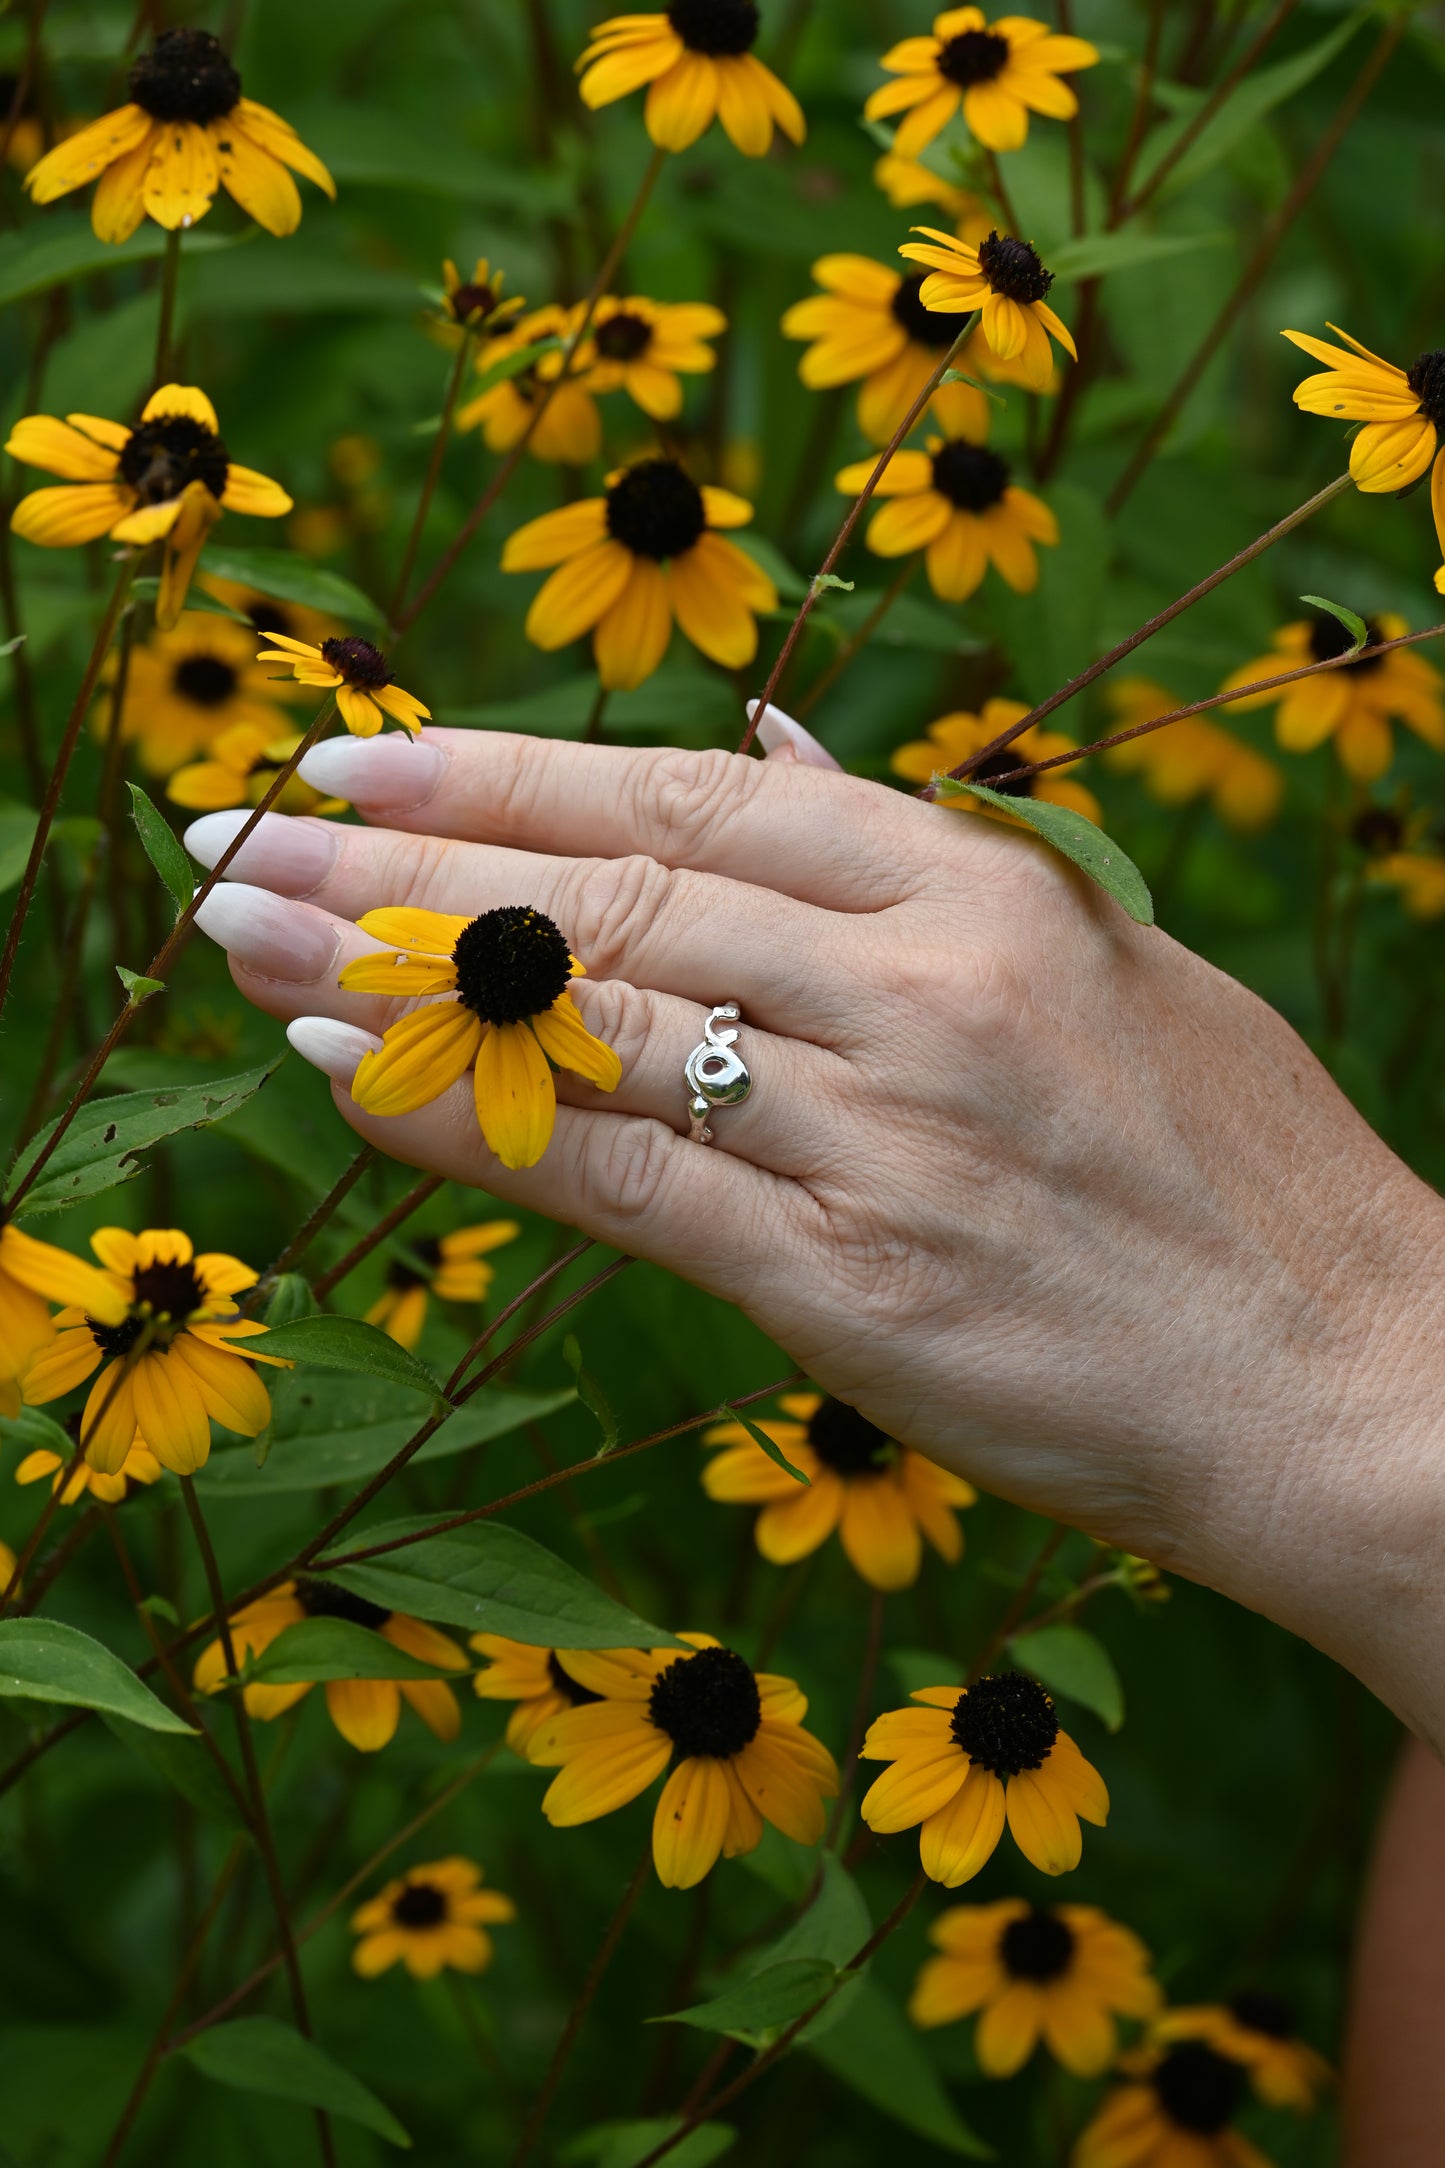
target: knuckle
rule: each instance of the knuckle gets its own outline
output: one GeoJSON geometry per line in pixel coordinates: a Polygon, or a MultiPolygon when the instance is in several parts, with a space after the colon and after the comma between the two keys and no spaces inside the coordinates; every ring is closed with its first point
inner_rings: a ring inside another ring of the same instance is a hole
{"type": "Polygon", "coordinates": [[[588,969],[606,976],[616,973],[633,957],[642,936],[655,922],[666,905],[673,879],[666,868],[646,855],[636,854],[619,859],[599,862],[584,872],[575,895],[573,938],[588,969]]]}
{"type": "Polygon", "coordinates": [[[625,1118],[607,1123],[595,1165],[595,1178],[600,1200],[614,1218],[633,1223],[645,1221],[663,1206],[678,1172],[679,1139],[659,1121],[643,1118],[625,1118]]]}
{"type": "Polygon", "coordinates": [[[638,788],[645,801],[637,810],[657,837],[662,856],[686,860],[717,827],[752,800],[763,765],[715,750],[668,749],[639,773],[638,788]]]}
{"type": "Polygon", "coordinates": [[[658,1005],[651,991],[635,988],[620,979],[573,982],[573,998],[585,1016],[589,1029],[604,1040],[618,1056],[625,1077],[636,1071],[650,1048],[656,1049],[658,1038],[658,1005]]]}
{"type": "Polygon", "coordinates": [[[389,893],[392,887],[409,904],[419,908],[446,912],[453,908],[456,888],[456,845],[443,839],[431,838],[407,838],[398,836],[387,851],[383,867],[389,893]]]}

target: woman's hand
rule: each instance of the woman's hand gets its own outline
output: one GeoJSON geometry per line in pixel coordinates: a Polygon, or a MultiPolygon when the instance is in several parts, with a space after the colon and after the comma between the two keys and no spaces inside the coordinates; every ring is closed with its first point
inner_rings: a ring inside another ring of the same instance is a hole
{"type": "MultiPolygon", "coordinates": [[[[1445,1738],[1445,1687],[1439,1677],[1441,1482],[1435,1468],[1442,1206],[1369,1131],[1286,1023],[1242,988],[1156,931],[1139,928],[1030,835],[808,764],[690,752],[621,750],[435,729],[422,738],[335,739],[310,755],[302,774],[359,807],[366,828],[268,815],[199,916],[251,1001],[291,1025],[298,1048],[331,1075],[344,1119],[388,1154],[526,1205],[675,1271],[746,1310],[814,1379],[890,1432],[998,1492],[1219,1587],[1338,1654],[1414,1724],[1445,1738]],[[378,945],[352,922],[381,905],[470,914],[520,902],[557,921],[590,973],[572,989],[586,1023],[621,1055],[622,1085],[608,1098],[562,1074],[556,1135],[539,1166],[510,1174],[485,1149],[467,1081],[415,1115],[367,1117],[346,1092],[358,1059],[404,1005],[340,991],[340,967],[378,945]],[[714,1149],[689,1143],[684,1063],[713,1004],[738,1000],[753,1096],[716,1116],[714,1149]]],[[[187,840],[212,864],[245,816],[218,813],[195,823],[187,840]]]]}

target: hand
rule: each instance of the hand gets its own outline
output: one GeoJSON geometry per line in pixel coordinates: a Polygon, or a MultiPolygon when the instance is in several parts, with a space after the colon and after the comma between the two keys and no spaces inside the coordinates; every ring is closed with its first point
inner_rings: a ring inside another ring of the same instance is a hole
{"type": "MultiPolygon", "coordinates": [[[[344,1119],[384,1152],[549,1215],[676,1272],[746,1311],[817,1381],[895,1436],[1000,1493],[1221,1588],[1335,1652],[1414,1723],[1445,1736],[1438,1668],[1440,1480],[1434,1469],[1441,1205],[1376,1139],[1279,1016],[1159,931],[1139,928],[1031,835],[811,765],[805,733],[784,760],[612,749],[434,729],[420,741],[335,739],[308,757],[307,780],[356,803],[366,828],[268,815],[199,915],[249,999],[293,1027],[293,1043],[331,1075],[344,1119]],[[621,1055],[622,1085],[611,1098],[561,1074],[556,1136],[538,1167],[509,1174],[478,1134],[469,1081],[412,1116],[366,1117],[346,1091],[357,1062],[404,1005],[338,990],[341,965],[377,947],[352,921],[385,904],[468,914],[533,903],[559,923],[590,975],[573,986],[585,1022],[621,1055]],[[737,999],[753,1096],[715,1117],[716,1147],[689,1143],[683,1067],[709,1007],[737,999]]],[[[212,864],[246,816],[208,815],[187,839],[212,864]]]]}

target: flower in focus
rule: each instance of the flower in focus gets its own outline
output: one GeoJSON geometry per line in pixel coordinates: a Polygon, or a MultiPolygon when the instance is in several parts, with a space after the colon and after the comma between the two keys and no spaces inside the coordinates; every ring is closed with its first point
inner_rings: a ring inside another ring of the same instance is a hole
{"type": "Polygon", "coordinates": [[[85,414],[28,416],[15,423],[6,447],[13,458],[64,478],[64,487],[35,490],[21,499],[10,518],[13,531],[42,547],[68,547],[109,536],[113,541],[140,546],[162,541],[165,553],[155,621],[163,632],[176,627],[204,540],[224,509],[273,518],[292,510],[292,500],[275,482],[230,460],[211,401],[197,388],[168,384],[150,396],[136,428],[85,414]]]}
{"type": "Polygon", "coordinates": [[[449,326],[475,331],[487,326],[498,328],[518,315],[526,307],[522,296],[502,297],[506,274],[499,269],[494,273],[487,258],[479,257],[470,278],[463,281],[452,259],[445,259],[443,265],[443,289],[445,300],[445,320],[449,326]]]}
{"type": "Polygon", "coordinates": [[[944,1686],[919,1690],[910,1697],[922,1707],[893,1711],[874,1721],[861,1747],[862,1758],[890,1761],[893,1766],[873,1783],[860,1806],[864,1821],[879,1835],[920,1825],[920,1859],[926,1874],[950,1888],[976,1875],[995,1851],[1006,1821],[1026,1859],[1045,1874],[1056,1875],[1076,1867],[1083,1853],[1079,1817],[1102,1826],[1110,1805],[1105,1784],[1059,1725],[1053,1701],[1041,1685],[1015,1671],[981,1678],[968,1687],[944,1686]]]}
{"type": "MultiPolygon", "coordinates": [[[[1407,648],[1373,656],[1371,648],[1407,632],[1407,620],[1393,613],[1383,613],[1368,622],[1368,641],[1356,661],[1276,689],[1229,702],[1230,709],[1241,712],[1276,703],[1275,741],[1287,752],[1309,753],[1332,737],[1342,766],[1357,782],[1374,782],[1388,769],[1393,757],[1392,721],[1402,721],[1436,751],[1445,750],[1445,710],[1440,673],[1423,656],[1407,648]]],[[[1276,631],[1271,651],[1236,669],[1224,682],[1224,691],[1350,652],[1354,641],[1344,624],[1328,612],[1314,612],[1309,619],[1293,621],[1276,631]]]]}
{"type": "Polygon", "coordinates": [[[525,438],[530,455],[543,462],[585,465],[598,457],[602,443],[601,418],[588,380],[595,349],[588,339],[569,357],[567,349],[580,315],[555,303],[534,311],[479,348],[474,367],[483,378],[542,342],[555,342],[493,383],[457,410],[454,427],[461,433],[480,425],[488,449],[505,453],[525,438]]]}
{"type": "Polygon", "coordinates": [[[601,394],[623,388],[641,410],[654,420],[669,421],[680,413],[684,394],[679,375],[707,373],[716,367],[716,354],[705,342],[727,330],[727,318],[712,304],[660,304],[638,295],[626,299],[603,297],[597,305],[588,334],[597,358],[589,373],[589,390],[601,394]]]}
{"type": "MultiPolygon", "coordinates": [[[[929,583],[938,598],[955,603],[966,599],[980,587],[990,560],[1014,592],[1031,593],[1039,579],[1035,543],[1056,547],[1060,534],[1055,514],[1040,498],[1012,484],[1009,462],[986,446],[961,438],[931,437],[925,450],[901,449],[893,455],[876,486],[875,495],[886,500],[871,516],[866,544],[876,554],[889,559],[925,550],[929,583]]],[[[855,498],[868,484],[875,462],[866,459],[844,468],[835,479],[838,490],[855,498]]]]}
{"type": "Polygon", "coordinates": [[[752,661],[759,643],[754,612],[777,608],[777,589],[755,560],[714,530],[744,526],[753,517],[751,504],[723,489],[695,483],[678,460],[660,455],[642,460],[610,476],[605,497],[583,500],[531,521],[513,534],[503,550],[503,570],[520,573],[555,568],[534,599],[526,620],[527,636],[548,653],[590,633],[601,684],[616,691],[635,688],[654,672],[666,653],[675,619],[685,636],[711,660],[734,670],[752,661]]]}
{"type": "Polygon", "coordinates": [[[1247,2084],[1244,2068],[1232,2058],[1197,2038],[1128,2058],[1135,2080],[1114,2089],[1079,2139],[1071,2157],[1071,2168],[1191,2168],[1272,2168],[1266,2156],[1232,2126],[1245,2099],[1247,2084]]]}
{"type": "MultiPolygon", "coordinates": [[[[268,741],[291,729],[291,717],[276,701],[272,677],[256,659],[254,638],[247,627],[212,612],[186,611],[174,627],[131,650],[119,725],[124,739],[136,746],[140,765],[148,774],[164,777],[212,746],[221,733],[239,724],[263,732],[268,741]]],[[[108,737],[114,708],[113,695],[107,692],[98,703],[95,720],[99,735],[108,737]]],[[[119,669],[118,655],[113,649],[102,676],[102,685],[113,686],[119,669]]]]}
{"type": "MultiPolygon", "coordinates": [[[[64,1456],[49,1448],[37,1448],[24,1457],[15,1470],[15,1483],[26,1485],[49,1478],[52,1490],[61,1493],[59,1503],[68,1507],[87,1494],[103,1504],[114,1504],[125,1500],[132,1485],[150,1486],[164,1473],[160,1463],[138,1435],[120,1468],[113,1473],[103,1473],[82,1459],[67,1481],[64,1473],[74,1455],[64,1456]]],[[[77,1443],[81,1429],[77,1418],[70,1417],[65,1426],[77,1443]]]]}
{"type": "Polygon", "coordinates": [[[930,1938],[941,1952],[922,1966],[909,2003],[909,2015],[917,2026],[932,2029],[981,2011],[973,2042],[977,2061],[987,2076],[1013,2076],[1033,2054],[1040,2037],[1058,2062],[1080,2077],[1098,2076],[1114,2061],[1118,2044],[1115,2017],[1148,2018],[1158,2010],[1162,1994],[1150,1975],[1150,1955],[1138,1937],[1093,1906],[1033,1907],[1020,1898],[949,1909],[930,1928],[930,1938]]]}
{"type": "Polygon", "coordinates": [[[957,237],[977,247],[997,224],[984,199],[970,191],[957,187],[917,159],[890,152],[881,156],[875,165],[873,179],[895,209],[912,209],[922,202],[935,204],[954,220],[957,237]]]}
{"type": "Polygon", "coordinates": [[[266,1332],[263,1324],[238,1317],[234,1294],[256,1284],[257,1274],[238,1259],[222,1253],[195,1253],[189,1237],[176,1229],[141,1232],[105,1227],[91,1236],[91,1247],[106,1269],[108,1318],[90,1310],[86,1298],[59,1313],[55,1342],[32,1362],[22,1379],[25,1403],[41,1406],[75,1389],[103,1364],[80,1421],[88,1462],[104,1475],[120,1472],[138,1437],[165,1469],[187,1476],[204,1464],[210,1453],[210,1420],[248,1437],[258,1434],[270,1420],[270,1396],[249,1365],[281,1362],[247,1343],[266,1332]]]}
{"type": "MultiPolygon", "coordinates": [[[[958,337],[956,318],[925,307],[920,299],[925,273],[901,274],[871,258],[854,254],[829,254],[814,263],[811,276],[825,290],[793,305],[781,319],[784,336],[812,342],[798,364],[801,381],[811,389],[828,389],[859,380],[858,425],[873,443],[887,444],[958,337]]],[[[940,384],[929,409],[947,433],[981,443],[989,433],[988,399],[973,384],[940,384]]]]}
{"type": "Polygon", "coordinates": [[[1334,2075],[1329,2064],[1317,2051],[1296,2037],[1294,2012],[1281,1997],[1261,1990],[1244,1990],[1227,2004],[1170,2009],[1151,2027],[1151,2037],[1157,2044],[1201,2039],[1245,2068],[1256,2093],[1266,2104],[1308,2114],[1334,2075]]]}
{"type": "Polygon", "coordinates": [[[362,738],[378,734],[388,715],[413,736],[419,735],[423,719],[430,719],[430,709],[394,683],[384,655],[369,641],[355,636],[331,637],[316,645],[280,634],[269,634],[260,651],[259,661],[285,663],[299,684],[335,690],[337,708],[349,732],[362,738]]]}
{"type": "MultiPolygon", "coordinates": [[[[382,1607],[324,1580],[302,1578],[284,1584],[238,1611],[230,1620],[232,1641],[238,1663],[261,1655],[284,1629],[308,1618],[336,1618],[375,1632],[394,1647],[425,1664],[448,1670],[466,1670],[466,1658],[453,1641],[425,1622],[382,1607]]],[[[459,1735],[461,1716],[455,1693],[444,1680],[341,1678],[323,1682],[328,1711],[335,1729],[354,1747],[363,1752],[379,1751],[395,1736],[403,1699],[438,1738],[448,1743],[459,1735]]],[[[300,1702],[317,1681],[276,1684],[261,1682],[243,1686],[243,1701],[249,1714],[261,1721],[272,1721],[300,1702]]],[[[220,1692],[227,1682],[225,1650],[219,1637],[208,1646],[195,1665],[193,1682],[198,1692],[220,1692]]]]}
{"type": "MultiPolygon", "coordinates": [[[[1358,487],[1365,493],[1401,492],[1431,470],[1432,511],[1441,548],[1445,551],[1445,470],[1437,456],[1445,423],[1445,349],[1421,353],[1406,371],[1374,355],[1337,327],[1329,326],[1351,351],[1289,329],[1281,335],[1327,366],[1324,371],[1304,379],[1292,396],[1301,410],[1364,424],[1352,438],[1349,469],[1358,487]]],[[[1435,575],[1436,588],[1445,593],[1445,568],[1435,575]]]]}
{"type": "Polygon", "coordinates": [[[984,340],[999,360],[1017,364],[1020,382],[1034,390],[1046,390],[1053,374],[1052,336],[1077,361],[1077,353],[1070,332],[1045,300],[1054,280],[1030,242],[992,232],[977,248],[930,227],[916,227],[926,240],[902,244],[900,254],[931,269],[920,290],[924,307],[947,316],[980,310],[984,340]]]}
{"type": "Polygon", "coordinates": [[[708,1496],[721,1502],[762,1505],[754,1531],[759,1552],[774,1564],[789,1564],[815,1551],[836,1531],[853,1568],[872,1586],[888,1591],[912,1586],[921,1569],[923,1537],[950,1564],[963,1554],[963,1537],[955,1513],[977,1502],[973,1486],[909,1448],[900,1446],[849,1406],[814,1392],[782,1396],[783,1418],[763,1418],[757,1425],[809,1480],[806,1488],[767,1455],[740,1422],[730,1421],[708,1429],[703,1444],[726,1447],[704,1468],[703,1483],[708,1496]]]}
{"type": "Polygon", "coordinates": [[[359,929],[395,946],[357,959],[343,969],[338,983],[347,990],[397,997],[455,994],[454,1001],[431,1001],[387,1028],[381,1050],[363,1056],[351,1083],[351,1096],[372,1115],[399,1115],[413,1111],[446,1093],[475,1062],[474,1089],[478,1124],[489,1147],[509,1169],[534,1166],[548,1147],[555,1123],[556,1098],[550,1061],[608,1093],[620,1083],[622,1065],[614,1051],[588,1032],[567,990],[572,977],[583,972],[558,928],[545,915],[526,906],[496,908],[471,919],[405,907],[372,911],[357,921],[359,929]]]}
{"type": "MultiPolygon", "coordinates": [[[[981,783],[1008,796],[1024,796],[1072,810],[1095,822],[1102,822],[1102,812],[1094,793],[1073,779],[1074,770],[1053,770],[1011,783],[1005,779],[1015,770],[1071,751],[1074,739],[1036,724],[972,770],[967,780],[981,783]]],[[[994,697],[986,702],[981,714],[958,710],[929,724],[927,738],[906,743],[891,756],[892,772],[915,784],[925,785],[938,773],[951,771],[1022,719],[1030,710],[1022,703],[994,697]]],[[[949,809],[975,812],[1001,820],[1009,817],[967,795],[940,800],[949,809]]]]}
{"type": "Polygon", "coordinates": [[[132,234],[145,214],[167,229],[190,227],[205,215],[222,186],[251,218],[274,235],[288,235],[299,225],[303,204],[288,167],[305,175],[334,200],[335,188],[328,170],[278,114],[242,95],[241,78],[213,35],[185,28],[160,31],[150,52],[134,60],[128,78],[130,102],[75,133],[42,158],[26,175],[25,186],[37,205],[48,203],[100,178],[92,208],[92,228],[102,241],[121,243],[132,234]]]}
{"type": "Polygon", "coordinates": [[[895,132],[893,149],[904,157],[916,157],[961,109],[974,140],[996,153],[1017,150],[1027,139],[1030,111],[1068,121],[1079,111],[1076,95],[1059,77],[1097,63],[1097,48],[1077,37],[1054,34],[1043,22],[1019,16],[1000,18],[990,27],[980,7],[946,9],[934,19],[932,35],[907,37],[882,57],[880,65],[899,79],[874,90],[864,109],[868,122],[905,114],[895,132]]]}
{"type": "Polygon", "coordinates": [[[441,1237],[419,1237],[408,1243],[408,1257],[395,1257],[388,1262],[385,1291],[366,1313],[366,1322],[382,1328],[403,1347],[414,1348],[420,1340],[431,1296],[446,1302],[477,1303],[484,1301],[493,1280],[493,1268],[483,1261],[486,1253],[516,1238],[521,1231],[517,1222],[499,1221],[468,1226],[441,1237]]]}
{"type": "Polygon", "coordinates": [[[761,23],[757,0],[674,0],[664,13],[619,15],[599,25],[578,64],[582,101],[593,110],[614,102],[646,84],[650,85],[643,115],[648,135],[658,148],[678,153],[691,146],[717,117],[734,145],[746,156],[762,157],[771,149],[775,125],[797,145],[805,139],[806,125],[800,105],[784,84],[751,53],[761,23]]]}
{"type": "Polygon", "coordinates": [[[36,1357],[53,1343],[57,1333],[49,1307],[51,1303],[88,1310],[106,1325],[118,1325],[127,1313],[127,1298],[106,1273],[61,1249],[30,1236],[8,1220],[4,1206],[0,1204],[0,1414],[16,1415],[21,1404],[20,1382],[36,1357]]]}
{"type": "Polygon", "coordinates": [[[502,1893],[481,1888],[482,1872],[471,1860],[456,1856],[410,1869],[392,1881],[353,1914],[351,1924],[359,1938],[352,1957],[354,1970],[365,1979],[375,1977],[400,1960],[414,1979],[432,1979],[446,1968],[477,1975],[489,1967],[495,1951],[486,1926],[515,1919],[516,1905],[502,1893]]]}
{"type": "Polygon", "coordinates": [[[487,1667],[474,1673],[473,1687],[481,1699],[510,1701],[516,1704],[507,1720],[505,1742],[517,1754],[525,1758],[532,1738],[552,1720],[569,1710],[598,1702],[602,1697],[573,1677],[563,1664],[563,1655],[570,1661],[574,1652],[523,1644],[493,1633],[483,1632],[470,1637],[470,1647],[488,1659],[487,1667]]]}
{"type": "Polygon", "coordinates": [[[558,1715],[533,1735],[527,1753],[534,1764],[560,1770],[544,1797],[542,1810],[553,1825],[570,1828],[628,1804],[671,1766],[653,1818],[653,1856],[660,1881],[669,1888],[692,1888],[706,1876],[720,1856],[731,1858],[755,1849],[767,1820],[796,1842],[814,1845],[824,1832],[824,1802],[838,1793],[839,1775],[831,1754],[802,1724],[808,1702],[791,1679],[753,1671],[743,1658],[705,1635],[687,1634],[692,1651],[564,1652],[564,1667],[598,1699],[558,1715]]]}
{"type": "MultiPolygon", "coordinates": [[[[1107,751],[1106,765],[1118,772],[1139,774],[1149,795],[1164,806],[1181,806],[1206,796],[1223,824],[1240,833],[1253,833],[1267,826],[1277,816],[1284,793],[1284,778],[1279,766],[1204,716],[1188,717],[1107,751]]],[[[1105,690],[1115,730],[1135,727],[1183,704],[1163,686],[1145,678],[1121,678],[1105,690]]]]}
{"type": "MultiPolygon", "coordinates": [[[[303,743],[302,735],[293,732],[276,739],[261,725],[240,723],[219,734],[207,759],[182,767],[168,780],[167,795],[172,802],[193,811],[214,811],[247,805],[258,806],[283,768],[303,743]]],[[[346,801],[324,796],[294,774],[288,778],[273,806],[276,811],[288,814],[328,816],[346,809],[346,801]]]]}

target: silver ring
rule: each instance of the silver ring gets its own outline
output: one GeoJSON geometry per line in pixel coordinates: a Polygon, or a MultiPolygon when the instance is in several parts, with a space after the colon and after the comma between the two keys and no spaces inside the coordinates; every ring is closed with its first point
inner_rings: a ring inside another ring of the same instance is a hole
{"type": "Polygon", "coordinates": [[[713,1108],[740,1105],[751,1093],[753,1081],[749,1070],[734,1050],[739,1035],[740,1007],[735,1001],[714,1007],[704,1028],[704,1040],[689,1057],[684,1070],[689,1094],[690,1140],[705,1145],[714,1142],[709,1120],[713,1108]]]}

